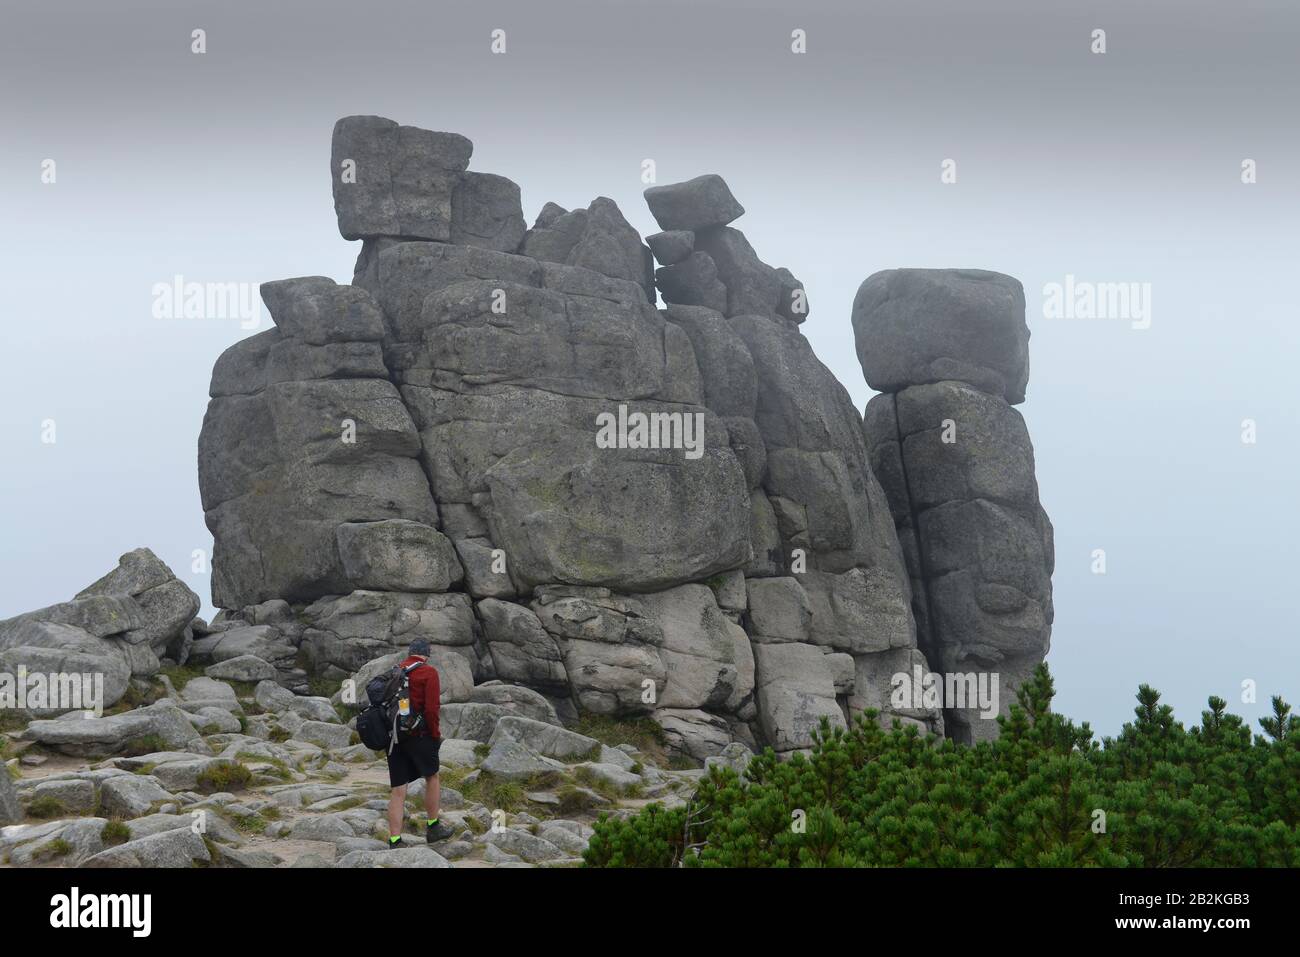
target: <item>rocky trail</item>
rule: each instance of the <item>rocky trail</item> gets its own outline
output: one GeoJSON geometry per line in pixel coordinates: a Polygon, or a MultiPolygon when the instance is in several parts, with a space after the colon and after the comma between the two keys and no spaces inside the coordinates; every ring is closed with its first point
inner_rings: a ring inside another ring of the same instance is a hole
{"type": "Polygon", "coordinates": [[[159,699],[140,708],[92,719],[76,714],[7,732],[3,737],[12,824],[0,829],[0,866],[163,867],[387,867],[578,866],[598,814],[629,814],[653,801],[669,806],[688,800],[702,769],[674,767],[643,725],[605,721],[596,730],[609,741],[623,736],[640,740],[647,750],[627,742],[614,745],[562,728],[544,698],[516,687],[509,692],[521,702],[517,708],[493,703],[495,684],[483,685],[482,701],[446,705],[443,720],[448,727],[472,730],[479,738],[444,737],[441,819],[456,831],[452,838],[429,847],[423,835],[423,782],[415,782],[408,791],[408,830],[401,850],[386,848],[387,771],[383,756],[362,746],[344,720],[350,710],[323,697],[288,695],[275,683],[236,684],[188,674],[183,682],[163,674],[153,684],[159,699]],[[95,756],[106,740],[102,724],[146,716],[119,755],[95,756]]]}

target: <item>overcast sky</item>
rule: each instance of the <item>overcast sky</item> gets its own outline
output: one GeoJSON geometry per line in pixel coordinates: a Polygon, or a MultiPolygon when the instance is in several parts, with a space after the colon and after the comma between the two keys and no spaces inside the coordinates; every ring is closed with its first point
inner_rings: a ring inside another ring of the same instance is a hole
{"type": "Polygon", "coordinates": [[[1275,692],[1300,705],[1296,612],[1297,362],[1297,36],[1300,8],[1284,0],[1105,2],[922,0],[452,3],[320,0],[267,3],[103,2],[5,3],[0,22],[0,175],[7,351],[0,387],[0,617],[66,599],[111,568],[122,551],[148,544],[208,602],[208,576],[190,573],[192,551],[211,548],[196,490],[196,447],[213,360],[247,331],[235,319],[155,319],[152,287],[173,280],[252,283],[312,273],[349,281],[358,245],[339,238],[329,190],[329,134],[338,116],[374,112],[408,124],[463,133],[476,143],[471,167],[520,182],[528,223],[548,199],[569,207],[610,195],[643,235],[656,230],[640,196],[642,160],[654,159],[660,184],[717,171],[748,210],[737,224],[768,263],[787,266],[806,283],[812,312],[803,332],[861,407],[870,395],[855,359],[849,309],[858,283],[875,270],[901,266],[991,268],[1025,283],[1033,370],[1023,411],[1035,443],[1041,496],[1057,530],[1056,619],[1050,656],[1063,711],[1110,735],[1130,716],[1137,684],[1153,683],[1190,723],[1213,692],[1254,721],[1275,692]],[[1077,281],[1150,283],[1150,328],[1126,320],[1045,318],[1043,288],[1072,274],[1077,281]],[[1245,679],[1258,682],[1258,705],[1239,702],[1245,679]],[[506,54],[490,53],[490,32],[506,30],[506,54]],[[806,30],[807,53],[791,53],[792,30],[806,30]],[[206,30],[207,53],[191,53],[193,29],[206,30]],[[1242,184],[1243,160],[1256,161],[1258,183],[1242,184]],[[1092,574],[1093,550],[1106,550],[1106,575],[1092,574]],[[1093,30],[1106,30],[1106,54],[1091,53],[1093,30]],[[940,182],[945,159],[956,160],[957,183],[940,182]],[[1257,442],[1242,442],[1242,420],[1256,422],[1257,442]],[[41,183],[45,159],[55,160],[55,183],[41,183]],[[53,419],[56,442],[41,442],[45,422],[53,419]]]}

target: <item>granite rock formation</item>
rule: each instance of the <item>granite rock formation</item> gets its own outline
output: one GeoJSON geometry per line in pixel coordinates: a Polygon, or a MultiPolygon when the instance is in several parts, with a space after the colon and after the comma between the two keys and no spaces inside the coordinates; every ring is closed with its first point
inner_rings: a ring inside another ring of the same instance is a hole
{"type": "MultiPolygon", "coordinates": [[[[236,344],[218,359],[199,445],[199,479],[207,523],[215,538],[213,601],[223,610],[192,652],[199,663],[265,659],[286,689],[312,674],[335,680],[357,675],[422,636],[433,642],[448,702],[472,710],[483,688],[534,689],[560,721],[585,713],[653,716],[675,750],[701,761],[734,744],[806,749],[822,716],[840,726],[864,709],[941,733],[940,709],[894,701],[890,680],[935,653],[918,641],[917,610],[983,614],[992,600],[1043,599],[1043,589],[991,569],[937,607],[900,512],[897,468],[800,331],[809,301],[792,272],[763,263],[734,222],[745,211],[716,174],[646,190],[647,204],[662,230],[644,242],[611,199],[570,210],[549,202],[525,229],[517,185],[469,168],[472,146],[463,136],[408,128],[378,117],[347,117],[335,126],[331,168],[340,233],[362,243],[351,286],[312,276],[266,283],[262,294],[276,327],[236,344]]],[[[979,403],[947,380],[966,368],[946,361],[952,330],[911,327],[904,315],[886,380],[894,390],[934,378],[938,392],[906,395],[921,432],[933,404],[979,403]]],[[[962,572],[999,544],[1004,525],[963,515],[949,537],[934,531],[935,555],[962,572]]],[[[962,663],[994,646],[1022,661],[1044,651],[1025,606],[1012,613],[1027,622],[1019,644],[948,626],[962,663]]],[[[929,491],[957,509],[1001,511],[1025,500],[1023,483],[969,503],[945,465],[929,491]]],[[[967,350],[971,366],[992,370],[973,385],[1015,394],[1019,359],[1005,354],[1014,344],[967,350]]],[[[1013,438],[994,444],[1013,423],[992,420],[968,470],[991,482],[1003,474],[979,456],[1019,450],[1013,438]]]]}
{"type": "MultiPolygon", "coordinates": [[[[1024,295],[1020,283],[1008,276],[979,270],[900,269],[873,274],[858,289],[852,315],[858,355],[869,386],[880,391],[865,407],[864,428],[873,468],[884,486],[907,562],[920,648],[937,671],[948,673],[998,673],[1001,711],[1006,713],[1017,686],[1047,654],[1053,613],[1050,578],[1054,560],[1051,524],[1039,501],[1032,446],[1023,418],[1011,405],[1023,401],[1029,374],[1024,295]]],[[[950,700],[944,702],[948,734],[964,742],[997,736],[996,723],[979,719],[979,708],[957,706],[950,700]]]]}

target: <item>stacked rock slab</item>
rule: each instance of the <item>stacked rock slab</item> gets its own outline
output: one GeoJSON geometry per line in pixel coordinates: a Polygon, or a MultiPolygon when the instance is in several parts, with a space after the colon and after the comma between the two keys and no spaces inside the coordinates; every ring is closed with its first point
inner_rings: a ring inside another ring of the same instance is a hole
{"type": "MultiPolygon", "coordinates": [[[[262,291],[276,328],[235,345],[217,361],[200,447],[200,481],[207,521],[216,541],[213,595],[222,629],[198,647],[202,659],[225,659],[255,641],[330,679],[352,677],[421,636],[431,641],[452,702],[495,679],[529,686],[546,695],[557,714],[654,715],[675,749],[702,760],[735,741],[787,751],[808,747],[820,716],[840,725],[866,706],[890,711],[888,662],[918,655],[907,574],[884,493],[871,472],[860,416],[798,330],[808,303],[794,276],[763,264],[731,223],[742,210],[716,175],[646,192],[664,232],[650,240],[662,258],[702,255],[718,284],[708,302],[670,295],[672,261],[654,273],[650,249],[607,197],[571,211],[550,202],[525,230],[517,186],[498,176],[469,171],[470,141],[373,117],[348,117],[335,127],[331,163],[340,233],[363,242],[350,287],[316,277],[267,283],[262,291]]],[[[937,731],[937,711],[893,712],[937,731]]]]}
{"type": "MultiPolygon", "coordinates": [[[[882,393],[868,402],[863,421],[872,464],[887,493],[910,574],[921,649],[942,673],[998,675],[1000,713],[1007,713],[1016,688],[1043,659],[1048,649],[1053,614],[1050,581],[1054,559],[1051,525],[1039,501],[1032,447],[1023,419],[1012,405],[1023,401],[1029,372],[1023,289],[1012,277],[979,270],[899,269],[872,274],[858,290],[852,316],[858,355],[868,385],[882,393]]],[[[948,735],[964,742],[995,738],[998,726],[978,709],[951,699],[944,701],[948,735]]]]}
{"type": "Polygon", "coordinates": [[[158,673],[161,658],[180,659],[193,637],[191,624],[200,606],[199,598],[149,549],[140,548],[121,556],[117,568],[77,594],[73,599],[0,621],[0,674],[12,679],[23,669],[31,676],[87,676],[91,683],[78,683],[82,698],[74,702],[55,695],[51,686],[44,697],[14,704],[30,717],[47,717],[70,711],[113,706],[123,697],[133,678],[146,678],[158,673]],[[95,701],[97,676],[102,676],[102,700],[95,701]]]}

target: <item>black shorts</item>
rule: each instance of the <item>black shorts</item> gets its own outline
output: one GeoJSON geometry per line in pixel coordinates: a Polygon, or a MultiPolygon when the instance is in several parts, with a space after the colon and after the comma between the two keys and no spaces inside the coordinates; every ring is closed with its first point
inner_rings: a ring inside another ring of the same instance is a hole
{"type": "Polygon", "coordinates": [[[441,740],[428,737],[410,737],[400,736],[397,743],[387,756],[391,787],[397,788],[421,778],[427,778],[438,773],[440,769],[439,754],[441,740]]]}

